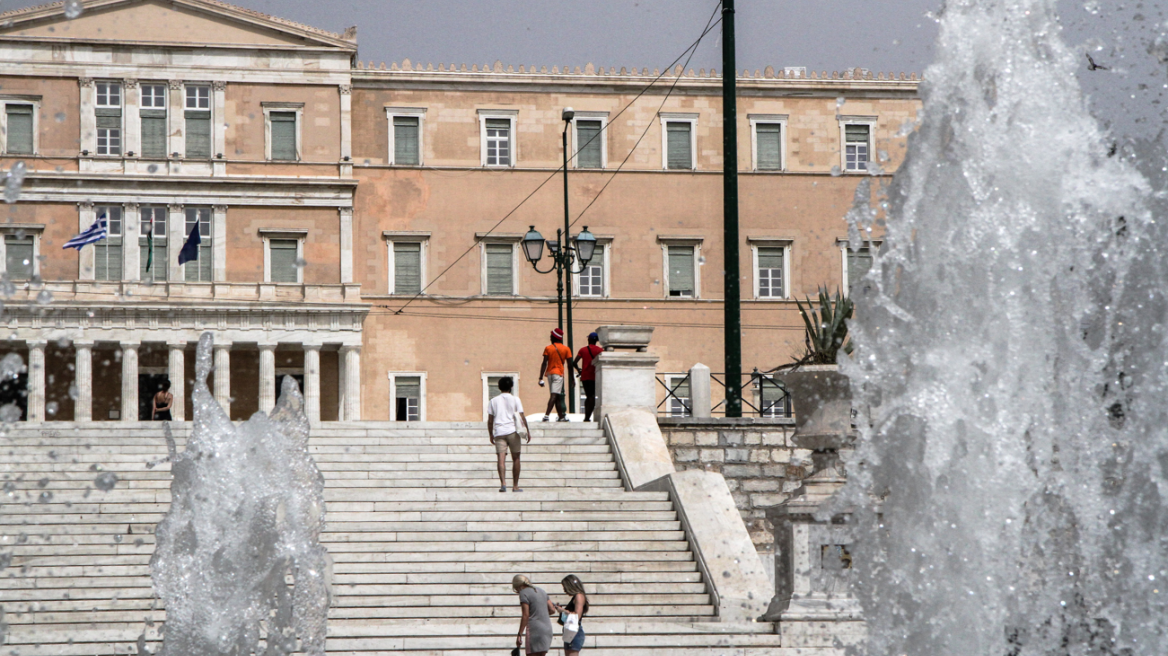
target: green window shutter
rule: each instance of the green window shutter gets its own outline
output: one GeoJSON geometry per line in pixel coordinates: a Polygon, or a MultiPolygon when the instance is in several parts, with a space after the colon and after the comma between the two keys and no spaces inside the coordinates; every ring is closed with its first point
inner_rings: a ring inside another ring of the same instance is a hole
{"type": "Polygon", "coordinates": [[[694,168],[691,149],[691,124],[687,122],[667,122],[667,129],[668,169],[690,169],[694,168]]]}
{"type": "Polygon", "coordinates": [[[779,247],[760,247],[758,250],[758,265],[760,269],[783,269],[783,249],[779,247]]]}
{"type": "Polygon", "coordinates": [[[760,170],[781,170],[781,125],[776,123],[758,123],[756,127],[757,167],[760,170]]]}
{"type": "Polygon", "coordinates": [[[141,120],[142,157],[153,158],[166,158],[168,144],[167,137],[167,122],[165,110],[152,109],[148,110],[140,110],[141,120]]]}
{"type": "Polygon", "coordinates": [[[868,248],[863,248],[857,251],[847,250],[848,264],[848,283],[849,295],[855,291],[863,278],[871,268],[872,264],[872,256],[868,248]]]}
{"type": "Polygon", "coordinates": [[[7,119],[7,154],[33,154],[34,117],[32,105],[7,105],[6,109],[7,119]]]}
{"type": "Polygon", "coordinates": [[[395,396],[400,399],[409,398],[418,399],[421,395],[421,381],[420,377],[397,377],[395,381],[395,396]]]}
{"type": "Polygon", "coordinates": [[[14,280],[27,280],[32,278],[34,267],[34,238],[30,236],[24,237],[18,237],[14,235],[9,235],[5,237],[6,255],[6,269],[8,278],[14,280]]]}
{"type": "Polygon", "coordinates": [[[97,243],[104,247],[98,254],[99,258],[99,263],[105,267],[102,276],[95,276],[98,280],[113,281],[120,281],[123,277],[123,249],[121,237],[109,237],[105,240],[97,243]]]}
{"type": "Polygon", "coordinates": [[[513,249],[510,244],[486,244],[487,266],[487,295],[514,295],[512,262],[513,249]]]}
{"type": "Polygon", "coordinates": [[[578,168],[602,168],[603,163],[602,150],[604,136],[602,132],[602,123],[598,120],[578,120],[576,124],[577,147],[576,164],[578,168]]]}
{"type": "Polygon", "coordinates": [[[669,272],[669,295],[691,297],[695,295],[694,275],[694,246],[672,246],[668,248],[669,272]]]}
{"type": "Polygon", "coordinates": [[[845,125],[845,134],[846,142],[851,143],[867,143],[869,138],[869,125],[845,125]]]}
{"type": "Polygon", "coordinates": [[[298,283],[298,273],[296,265],[298,242],[294,239],[270,239],[269,243],[270,253],[270,281],[277,283],[298,283]]]}
{"type": "Polygon", "coordinates": [[[101,128],[120,128],[122,112],[121,108],[95,108],[96,127],[101,128]]]}
{"type": "Polygon", "coordinates": [[[394,137],[394,164],[404,166],[417,166],[420,162],[419,135],[420,121],[419,117],[395,116],[393,121],[394,137]]]}
{"type": "Polygon", "coordinates": [[[417,294],[421,292],[421,243],[394,243],[394,287],[392,294],[417,294]]]}
{"type": "Polygon", "coordinates": [[[193,110],[187,110],[185,113],[186,157],[193,159],[211,159],[211,111],[193,110]]]}
{"type": "Polygon", "coordinates": [[[298,161],[298,155],[296,147],[296,112],[270,112],[271,132],[271,160],[298,161]]]}

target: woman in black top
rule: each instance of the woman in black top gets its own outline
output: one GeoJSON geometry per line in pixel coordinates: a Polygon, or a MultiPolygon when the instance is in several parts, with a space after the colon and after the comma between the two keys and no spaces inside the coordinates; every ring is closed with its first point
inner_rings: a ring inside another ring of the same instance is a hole
{"type": "Polygon", "coordinates": [[[582,581],[575,575],[567,575],[561,582],[565,593],[571,595],[571,599],[566,606],[555,605],[555,609],[561,613],[577,614],[580,619],[580,625],[578,631],[572,639],[564,643],[565,656],[578,656],[584,645],[586,638],[582,620],[590,608],[582,581]]]}
{"type": "Polygon", "coordinates": [[[154,421],[172,421],[172,416],[173,394],[169,391],[171,387],[171,382],[167,380],[162,383],[162,388],[155,394],[153,398],[151,418],[154,421]]]}

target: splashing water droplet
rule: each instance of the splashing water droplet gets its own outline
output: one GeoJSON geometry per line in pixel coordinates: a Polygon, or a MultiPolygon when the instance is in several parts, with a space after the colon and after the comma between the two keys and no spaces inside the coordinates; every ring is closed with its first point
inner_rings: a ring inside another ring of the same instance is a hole
{"type": "Polygon", "coordinates": [[[302,258],[296,258],[294,264],[296,267],[301,269],[307,266],[307,261],[302,258]]]}
{"type": "Polygon", "coordinates": [[[41,305],[46,305],[51,304],[54,298],[51,292],[47,291],[49,290],[42,289],[38,294],[36,298],[36,302],[41,305]]]}
{"type": "Polygon", "coordinates": [[[155,164],[150,164],[147,168],[148,173],[154,173],[158,171],[159,167],[155,164]]]}
{"type": "Polygon", "coordinates": [[[65,0],[64,7],[64,11],[66,18],[71,20],[79,17],[83,13],[84,9],[81,0],[65,0]]]}
{"type": "Polygon", "coordinates": [[[1100,11],[1100,3],[1096,0],[1089,0],[1083,3],[1083,9],[1089,13],[1097,15],[1100,11]]]}
{"type": "Polygon", "coordinates": [[[52,492],[44,491],[39,495],[38,499],[40,503],[46,503],[50,502],[53,498],[52,492]]]}
{"type": "Polygon", "coordinates": [[[842,175],[842,171],[838,165],[837,166],[833,166],[831,169],[831,175],[834,177],[838,177],[842,175]]]}
{"type": "Polygon", "coordinates": [[[55,416],[58,411],[59,407],[58,403],[54,401],[50,401],[45,404],[45,412],[47,416],[55,416]]]}
{"type": "Polygon", "coordinates": [[[94,480],[94,486],[101,491],[106,492],[113,490],[119,480],[116,474],[112,472],[106,472],[97,476],[94,480]]]}
{"type": "Polygon", "coordinates": [[[20,374],[25,372],[26,368],[22,357],[16,353],[8,353],[0,362],[0,381],[11,379],[16,379],[20,374]]]}
{"type": "Polygon", "coordinates": [[[836,100],[836,105],[837,109],[841,108],[845,105],[846,101],[846,98],[842,97],[838,97],[836,100]]]}
{"type": "Polygon", "coordinates": [[[7,424],[12,424],[20,421],[23,415],[21,408],[15,403],[11,403],[0,407],[0,423],[7,424]]]}
{"type": "Polygon", "coordinates": [[[18,161],[12,167],[8,173],[5,180],[4,197],[6,202],[10,204],[15,203],[19,200],[20,195],[27,172],[26,164],[22,161],[18,161]]]}

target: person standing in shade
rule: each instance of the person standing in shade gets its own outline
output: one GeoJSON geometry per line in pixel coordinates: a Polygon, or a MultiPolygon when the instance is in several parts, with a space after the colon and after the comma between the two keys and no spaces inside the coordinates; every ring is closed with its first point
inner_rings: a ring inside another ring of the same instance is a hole
{"type": "Polygon", "coordinates": [[[577,632],[569,639],[566,633],[564,645],[565,656],[578,656],[584,645],[586,638],[583,626],[583,619],[589,609],[589,604],[583,583],[576,575],[572,574],[562,579],[561,584],[565,593],[572,597],[567,606],[561,606],[553,603],[554,610],[559,613],[573,614],[577,616],[577,632]]]}
{"type": "Polygon", "coordinates": [[[506,492],[505,475],[506,452],[510,449],[512,460],[513,492],[522,492],[519,487],[521,443],[521,431],[529,444],[531,439],[522,404],[519,398],[511,394],[514,385],[512,377],[506,376],[499,379],[498,386],[501,393],[491,400],[488,406],[488,418],[487,427],[490,440],[496,446],[500,492],[506,492]]]}
{"type": "Polygon", "coordinates": [[[555,612],[547,594],[543,589],[531,585],[530,579],[523,575],[515,575],[512,582],[513,589],[519,596],[522,615],[516,642],[517,647],[523,647],[525,636],[527,641],[526,653],[535,656],[543,656],[550,650],[553,633],[549,612],[555,612]]]}
{"type": "Polygon", "coordinates": [[[596,376],[595,365],[595,358],[604,350],[598,344],[599,337],[597,332],[593,332],[588,335],[588,345],[581,348],[573,362],[573,367],[580,372],[581,385],[585,394],[584,413],[584,422],[592,421],[592,415],[595,408],[595,380],[596,376]]]}
{"type": "Polygon", "coordinates": [[[162,383],[162,387],[153,397],[151,419],[153,421],[172,421],[172,416],[173,394],[169,391],[171,387],[171,382],[167,380],[162,383]]]}
{"type": "Polygon", "coordinates": [[[554,406],[558,415],[558,421],[563,422],[568,421],[564,401],[566,369],[571,367],[572,352],[563,343],[564,333],[559,327],[551,331],[551,344],[545,347],[539,378],[539,386],[545,386],[545,373],[550,394],[543,421],[550,421],[550,414],[554,406]]]}

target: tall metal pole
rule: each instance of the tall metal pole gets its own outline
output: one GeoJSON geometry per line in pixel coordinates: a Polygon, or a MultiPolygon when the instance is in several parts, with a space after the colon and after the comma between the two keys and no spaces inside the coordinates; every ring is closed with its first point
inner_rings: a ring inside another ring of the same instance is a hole
{"type": "Polygon", "coordinates": [[[734,0],[722,0],[723,69],[724,177],[724,336],[726,407],[726,417],[741,417],[742,410],[741,391],[741,336],[738,203],[738,170],[736,83],[735,17],[734,0]]]}
{"type": "Polygon", "coordinates": [[[563,269],[561,262],[563,243],[561,230],[557,230],[556,241],[561,251],[553,256],[553,261],[556,265],[557,281],[557,306],[558,312],[557,325],[562,331],[564,328],[564,278],[563,269]]]}
{"type": "MultiPolygon", "coordinates": [[[[569,205],[568,166],[568,141],[567,137],[568,127],[572,124],[566,121],[562,136],[563,156],[564,204],[564,243],[562,250],[564,257],[564,265],[566,321],[566,340],[570,352],[569,361],[575,354],[573,345],[571,277],[573,260],[571,248],[569,205]]],[[[568,407],[570,413],[575,413],[574,379],[570,362],[565,365],[565,392],[568,396],[568,407]]]]}

